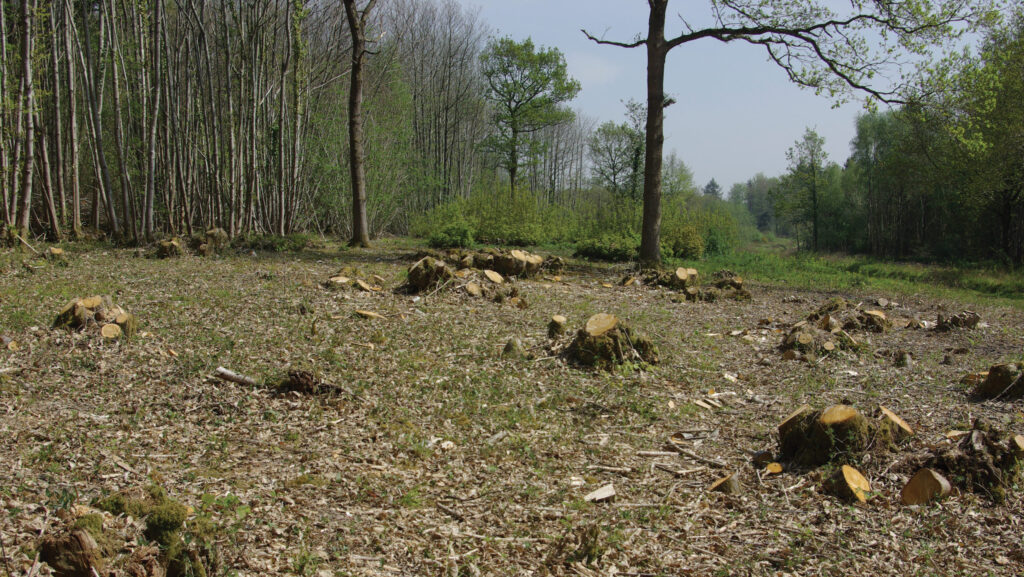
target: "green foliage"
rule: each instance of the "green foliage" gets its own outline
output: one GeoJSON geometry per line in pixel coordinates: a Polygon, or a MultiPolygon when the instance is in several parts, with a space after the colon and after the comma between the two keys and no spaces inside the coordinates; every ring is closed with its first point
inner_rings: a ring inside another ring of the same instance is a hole
{"type": "Polygon", "coordinates": [[[466,248],[472,246],[474,241],[473,236],[473,229],[468,223],[460,221],[455,221],[444,225],[438,230],[432,232],[429,237],[428,244],[434,248],[466,248]]]}
{"type": "Polygon", "coordinates": [[[587,143],[589,156],[591,160],[594,185],[605,188],[618,197],[624,196],[633,201],[639,201],[642,192],[641,188],[643,163],[644,133],[624,122],[619,124],[609,121],[600,125],[591,135],[587,143]]]}
{"type": "Polygon", "coordinates": [[[536,48],[530,38],[518,43],[510,37],[490,39],[480,57],[481,71],[487,82],[488,90],[486,97],[493,107],[493,118],[498,132],[487,139],[486,145],[499,158],[499,164],[510,173],[513,196],[516,188],[516,173],[522,162],[537,155],[540,141],[523,138],[524,134],[533,133],[545,127],[558,125],[573,119],[575,113],[561,104],[574,98],[580,89],[579,83],[568,75],[567,67],[563,54],[556,48],[536,48]]]}
{"type": "Polygon", "coordinates": [[[666,229],[662,236],[661,243],[662,257],[672,257],[684,259],[700,259],[705,253],[705,240],[694,224],[681,224],[666,229]]]}
{"type": "Polygon", "coordinates": [[[315,235],[307,233],[294,233],[285,236],[271,235],[241,235],[232,240],[232,246],[239,249],[269,252],[296,252],[311,248],[315,248],[321,244],[315,235]]]}
{"type": "Polygon", "coordinates": [[[636,258],[640,242],[639,238],[635,235],[619,235],[607,234],[596,238],[591,238],[582,240],[576,244],[575,256],[593,260],[620,262],[630,261],[636,258]]]}

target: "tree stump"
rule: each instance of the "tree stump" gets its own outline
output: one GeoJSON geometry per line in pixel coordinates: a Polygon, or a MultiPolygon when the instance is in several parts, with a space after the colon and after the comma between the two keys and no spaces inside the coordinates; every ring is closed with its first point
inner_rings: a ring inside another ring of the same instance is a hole
{"type": "Polygon", "coordinates": [[[989,400],[999,398],[1005,400],[1014,400],[1024,396],[1024,378],[1021,366],[1016,364],[999,364],[991,367],[984,379],[974,389],[971,394],[977,400],[989,400]]]}
{"type": "Polygon", "coordinates": [[[740,482],[736,473],[732,473],[720,478],[712,483],[707,490],[710,492],[720,492],[725,494],[734,495],[740,494],[742,491],[742,485],[740,482]]]}
{"type": "Polygon", "coordinates": [[[566,358],[578,364],[608,369],[626,362],[658,363],[657,349],[647,337],[635,332],[628,326],[613,315],[600,313],[592,316],[580,330],[565,351],[566,358]]]}
{"type": "Polygon", "coordinates": [[[849,502],[855,502],[866,503],[870,495],[871,487],[869,482],[860,471],[848,465],[842,465],[833,475],[825,485],[829,492],[843,500],[849,502]]]}
{"type": "Polygon", "coordinates": [[[872,433],[869,421],[855,408],[845,405],[833,405],[820,412],[808,412],[806,408],[802,407],[792,414],[780,427],[780,451],[783,458],[801,466],[818,466],[836,460],[846,460],[865,451],[872,433]]]}
{"type": "Polygon", "coordinates": [[[878,421],[878,432],[887,440],[893,443],[898,443],[915,434],[913,429],[904,420],[889,409],[880,405],[879,410],[881,414],[878,421]]]}
{"type": "Polygon", "coordinates": [[[453,272],[445,262],[428,256],[421,259],[411,266],[408,272],[408,286],[415,292],[422,292],[430,289],[453,278],[453,272]]]}
{"type": "Polygon", "coordinates": [[[919,505],[944,498],[951,493],[952,487],[946,478],[931,468],[923,468],[914,475],[903,488],[901,492],[901,502],[905,505],[919,505]]]}
{"type": "Polygon", "coordinates": [[[553,339],[562,336],[566,331],[567,318],[562,315],[553,315],[547,326],[548,337],[553,339]]]}

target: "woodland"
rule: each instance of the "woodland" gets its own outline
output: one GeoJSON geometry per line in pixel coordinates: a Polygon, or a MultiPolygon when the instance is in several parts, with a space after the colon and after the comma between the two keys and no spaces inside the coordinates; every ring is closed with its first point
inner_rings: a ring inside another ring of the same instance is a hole
{"type": "Polygon", "coordinates": [[[862,2],[711,0],[699,21],[681,1],[634,2],[649,24],[630,39],[578,32],[604,50],[644,50],[648,62],[645,100],[624,102],[620,119],[593,119],[572,107],[582,90],[559,48],[495,34],[478,12],[454,0],[5,0],[0,15],[0,209],[0,577],[100,577],[482,575],[656,576],[661,575],[1020,575],[1024,570],[1024,279],[1024,15],[1019,6],[986,1],[862,2]],[[685,160],[664,146],[663,119],[678,112],[663,85],[674,55],[696,41],[752,46],[794,83],[835,102],[863,99],[848,159],[828,158],[822,137],[809,127],[786,151],[787,171],[734,184],[697,183],[685,160]]]}

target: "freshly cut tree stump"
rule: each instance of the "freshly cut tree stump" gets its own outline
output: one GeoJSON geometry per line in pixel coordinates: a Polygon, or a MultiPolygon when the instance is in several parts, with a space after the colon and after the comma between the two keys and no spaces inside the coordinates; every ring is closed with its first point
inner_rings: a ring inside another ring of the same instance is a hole
{"type": "Polygon", "coordinates": [[[119,314],[114,318],[114,322],[120,327],[125,337],[131,338],[137,332],[137,321],[134,314],[124,312],[119,314]]]}
{"type": "Polygon", "coordinates": [[[905,505],[919,505],[944,498],[950,494],[952,490],[951,484],[946,478],[931,468],[923,468],[914,475],[903,488],[901,492],[901,502],[905,505]]]}
{"type": "Polygon", "coordinates": [[[408,286],[415,292],[420,292],[428,290],[453,278],[453,272],[445,262],[428,256],[421,259],[411,266],[408,272],[408,286]]]}
{"type": "Polygon", "coordinates": [[[504,281],[504,277],[499,273],[493,270],[485,269],[483,272],[484,276],[491,282],[495,284],[502,284],[504,281]]]}
{"type": "Polygon", "coordinates": [[[616,316],[604,313],[599,313],[594,315],[586,322],[585,329],[586,333],[591,337],[599,337],[616,328],[619,322],[616,316]]]}
{"type": "Polygon", "coordinates": [[[880,405],[879,408],[881,415],[879,419],[879,431],[885,435],[894,443],[898,443],[915,434],[913,429],[904,420],[889,409],[880,405]]]}
{"type": "Polygon", "coordinates": [[[780,451],[783,458],[800,466],[814,467],[836,460],[845,460],[865,451],[870,440],[872,431],[868,420],[855,408],[845,405],[833,405],[820,412],[808,412],[803,406],[780,425],[780,451]]]}
{"type": "Polygon", "coordinates": [[[785,419],[778,425],[778,430],[780,438],[787,438],[794,429],[802,424],[802,422],[815,412],[810,405],[804,404],[795,410],[785,419]]]}
{"type": "Polygon", "coordinates": [[[844,330],[861,330],[879,333],[883,333],[889,330],[893,325],[882,310],[870,310],[868,311],[862,311],[853,316],[849,317],[843,325],[844,330]]]}
{"type": "Polygon", "coordinates": [[[985,379],[975,387],[971,394],[975,399],[982,400],[998,399],[1013,400],[1024,397],[1024,374],[1020,365],[1014,364],[999,364],[991,366],[985,379]]]}
{"type": "Polygon", "coordinates": [[[696,269],[683,267],[679,267],[671,275],[669,283],[673,288],[684,289],[690,286],[696,286],[699,282],[699,274],[696,269]]]}
{"type": "Polygon", "coordinates": [[[565,350],[564,354],[570,361],[583,365],[609,369],[627,362],[658,363],[658,351],[649,338],[633,331],[630,327],[611,314],[600,313],[590,317],[583,328],[579,330],[573,340],[565,350]]]}
{"type": "Polygon", "coordinates": [[[465,286],[466,293],[473,297],[477,297],[478,298],[483,296],[483,290],[480,284],[476,282],[468,282],[465,286]]]}
{"type": "Polygon", "coordinates": [[[73,299],[62,309],[55,319],[53,324],[54,328],[64,328],[74,330],[84,330],[91,327],[99,327],[100,334],[106,338],[117,338],[121,336],[132,337],[136,331],[137,323],[135,316],[126,312],[119,306],[113,304],[112,299],[108,296],[93,296],[84,298],[73,299]]]}
{"type": "Polygon", "coordinates": [[[871,487],[869,482],[860,471],[848,465],[842,465],[828,481],[826,488],[833,494],[843,500],[849,502],[857,501],[865,504],[870,495],[871,487]]]}
{"type": "Polygon", "coordinates": [[[553,315],[547,326],[549,338],[556,338],[563,335],[566,331],[567,319],[564,315],[553,315]]]}
{"type": "Polygon", "coordinates": [[[733,495],[740,494],[743,488],[735,472],[720,478],[711,484],[708,489],[709,492],[720,492],[726,494],[733,495]]]}
{"type": "Polygon", "coordinates": [[[66,260],[66,255],[65,251],[61,248],[57,247],[50,247],[45,251],[44,255],[46,259],[56,261],[62,261],[66,260]]]}
{"type": "Polygon", "coordinates": [[[784,468],[782,464],[777,462],[771,462],[766,465],[764,471],[766,474],[773,475],[782,473],[784,468]]]}

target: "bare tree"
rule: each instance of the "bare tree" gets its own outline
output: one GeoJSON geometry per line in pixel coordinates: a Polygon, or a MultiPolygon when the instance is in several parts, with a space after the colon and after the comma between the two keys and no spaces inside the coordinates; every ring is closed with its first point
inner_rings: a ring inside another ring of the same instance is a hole
{"type": "Polygon", "coordinates": [[[646,145],[640,262],[648,267],[660,265],[661,187],[664,109],[673,102],[664,92],[664,78],[667,55],[674,47],[709,38],[725,43],[742,42],[763,48],[771,61],[783,69],[794,83],[839,97],[857,91],[886,102],[897,102],[903,86],[878,87],[877,80],[886,70],[901,64],[899,57],[909,53],[924,55],[936,44],[954,38],[964,30],[957,25],[986,20],[980,16],[987,8],[984,1],[945,0],[929,3],[891,1],[852,2],[845,13],[837,13],[823,0],[717,0],[709,3],[713,24],[704,28],[694,28],[681,16],[683,32],[671,38],[665,36],[666,17],[669,0],[648,0],[649,14],[647,36],[630,42],[619,42],[596,37],[584,30],[586,37],[597,43],[628,48],[645,47],[647,54],[647,100],[646,145]]]}

